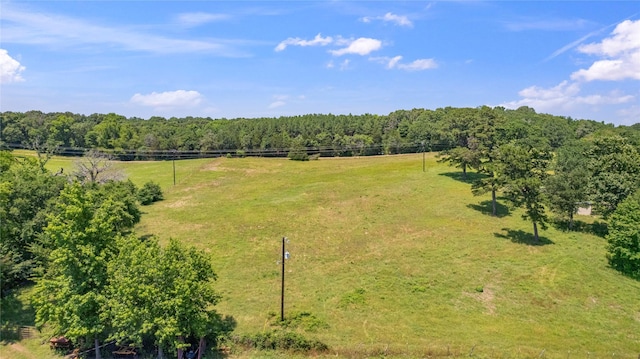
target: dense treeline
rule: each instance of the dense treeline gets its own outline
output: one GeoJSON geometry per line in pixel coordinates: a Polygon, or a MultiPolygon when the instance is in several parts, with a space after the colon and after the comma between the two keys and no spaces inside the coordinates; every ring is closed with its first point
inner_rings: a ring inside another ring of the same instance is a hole
{"type": "Polygon", "coordinates": [[[447,149],[463,145],[458,129],[468,119],[488,111],[504,119],[500,135],[505,138],[531,138],[545,143],[555,150],[568,140],[583,138],[596,133],[609,132],[620,134],[636,145],[640,145],[640,125],[615,127],[611,125],[588,120],[575,120],[570,118],[537,113],[526,106],[513,111],[502,108],[448,108],[399,110],[386,115],[348,115],[314,114],[287,117],[246,119],[176,118],[151,117],[150,119],[130,118],[115,114],[101,114],[83,115],[70,113],[6,112],[0,114],[0,143],[12,148],[56,149],[60,154],[81,155],[85,148],[94,148],[111,151],[122,159],[184,157],[223,155],[227,153],[270,156],[286,156],[291,148],[305,148],[308,153],[327,156],[375,155],[447,149]]]}

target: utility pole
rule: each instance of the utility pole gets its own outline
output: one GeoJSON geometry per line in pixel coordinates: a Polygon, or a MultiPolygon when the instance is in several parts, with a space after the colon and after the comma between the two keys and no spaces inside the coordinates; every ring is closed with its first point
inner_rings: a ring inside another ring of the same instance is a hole
{"type": "Polygon", "coordinates": [[[281,322],[285,321],[284,320],[284,305],[285,283],[285,245],[286,237],[282,237],[282,252],[281,263],[282,267],[281,288],[281,322]]]}
{"type": "Polygon", "coordinates": [[[422,166],[423,172],[425,172],[425,142],[423,139],[422,144],[423,161],[422,166]]]}

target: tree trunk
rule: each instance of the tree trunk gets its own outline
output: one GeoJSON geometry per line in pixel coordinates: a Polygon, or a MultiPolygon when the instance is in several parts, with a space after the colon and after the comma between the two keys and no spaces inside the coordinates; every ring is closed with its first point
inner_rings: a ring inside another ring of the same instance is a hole
{"type": "Polygon", "coordinates": [[[539,243],[539,238],[537,224],[534,220],[533,224],[534,234],[534,241],[536,244],[539,243]]]}
{"type": "Polygon", "coordinates": [[[99,342],[97,337],[94,337],[95,356],[96,359],[101,359],[101,356],[99,342]]]}
{"type": "MultiPolygon", "coordinates": [[[[184,359],[184,352],[182,348],[178,348],[177,351],[177,359],[184,359]]],[[[184,338],[181,336],[179,336],[178,338],[178,342],[181,344],[184,343],[184,338]]]]}
{"type": "Polygon", "coordinates": [[[496,193],[495,189],[492,189],[491,194],[492,192],[492,216],[497,216],[497,208],[496,193]]]}
{"type": "Polygon", "coordinates": [[[161,345],[158,345],[158,359],[164,359],[164,355],[163,350],[161,345]]]}
{"type": "Polygon", "coordinates": [[[198,350],[198,354],[197,359],[202,359],[204,351],[206,350],[206,342],[204,337],[201,337],[200,340],[198,350]]]}
{"type": "Polygon", "coordinates": [[[467,167],[465,163],[462,164],[463,175],[463,179],[467,180],[467,170],[466,166],[467,167]]]}
{"type": "Polygon", "coordinates": [[[569,216],[569,230],[571,230],[573,229],[574,219],[573,211],[574,210],[570,211],[569,216]]]}

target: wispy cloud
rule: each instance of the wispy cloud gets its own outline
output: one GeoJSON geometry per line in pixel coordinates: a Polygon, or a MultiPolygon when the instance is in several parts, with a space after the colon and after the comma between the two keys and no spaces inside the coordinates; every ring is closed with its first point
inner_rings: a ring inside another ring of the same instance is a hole
{"type": "Polygon", "coordinates": [[[418,59],[413,61],[409,63],[402,63],[403,56],[398,55],[392,58],[386,57],[373,57],[369,59],[379,63],[385,64],[386,68],[391,69],[399,69],[409,71],[420,71],[425,70],[434,69],[438,67],[438,63],[433,59],[418,59]]]}
{"type": "Polygon", "coordinates": [[[307,40],[296,37],[295,38],[291,37],[281,42],[276,46],[275,51],[279,52],[285,50],[287,46],[300,46],[304,47],[311,46],[325,46],[330,44],[334,41],[332,37],[324,37],[319,33],[311,40],[307,40]]]}
{"type": "Polygon", "coordinates": [[[5,84],[5,83],[20,82],[25,81],[21,74],[26,68],[8,54],[8,51],[4,49],[0,49],[0,83],[5,84]]]}
{"type": "Polygon", "coordinates": [[[539,30],[548,31],[573,31],[581,29],[590,24],[589,21],[582,19],[520,19],[522,20],[506,22],[503,24],[508,30],[515,31],[539,30]]]}
{"type": "Polygon", "coordinates": [[[149,94],[144,94],[137,93],[131,97],[130,102],[134,104],[150,107],[152,107],[157,110],[162,109],[168,109],[181,107],[182,108],[188,108],[197,106],[203,101],[203,96],[198,91],[188,90],[175,90],[177,91],[158,92],[153,92],[149,94]]]}
{"type": "Polygon", "coordinates": [[[187,13],[179,14],[177,17],[178,22],[184,26],[191,27],[199,26],[207,23],[220,21],[229,19],[231,17],[226,14],[220,14],[201,12],[196,12],[194,13],[187,13]]]}
{"type": "Polygon", "coordinates": [[[369,17],[365,17],[361,18],[361,22],[369,23],[373,21],[382,21],[386,23],[391,23],[399,26],[408,27],[413,27],[413,23],[407,16],[399,15],[389,12],[381,16],[369,17]]]}
{"type": "Polygon", "coordinates": [[[204,40],[191,40],[167,37],[143,32],[124,26],[116,26],[102,25],[72,17],[40,12],[36,13],[21,10],[3,3],[3,10],[0,14],[0,18],[3,22],[2,43],[12,43],[57,46],[65,48],[79,46],[95,45],[96,49],[103,49],[105,45],[111,47],[115,46],[130,51],[140,51],[156,53],[177,53],[204,52],[224,56],[242,56],[243,54],[233,46],[233,41],[217,40],[208,39],[204,40]]]}

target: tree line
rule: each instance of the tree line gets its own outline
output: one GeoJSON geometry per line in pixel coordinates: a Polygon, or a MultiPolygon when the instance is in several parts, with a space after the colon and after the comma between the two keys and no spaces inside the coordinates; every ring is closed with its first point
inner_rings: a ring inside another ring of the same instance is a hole
{"type": "Polygon", "coordinates": [[[69,113],[43,113],[39,111],[0,113],[0,145],[16,148],[27,148],[49,150],[64,154],[79,155],[87,148],[101,149],[116,155],[121,159],[151,158],[162,159],[233,154],[272,156],[286,156],[292,148],[303,148],[306,152],[323,156],[341,156],[391,154],[426,151],[438,151],[466,145],[457,131],[459,124],[483,111],[491,111],[505,120],[499,136],[503,138],[530,138],[547,143],[553,150],[569,140],[578,139],[600,132],[612,131],[626,138],[636,145],[640,144],[640,123],[633,126],[616,126],[589,120],[575,120],[567,117],[539,114],[526,106],[513,111],[499,107],[461,108],[445,107],[434,110],[425,109],[399,110],[386,115],[363,114],[355,115],[312,114],[272,118],[257,118],[215,119],[198,117],[166,118],[155,116],[148,119],[128,118],[114,113],[85,115],[69,113]]]}

